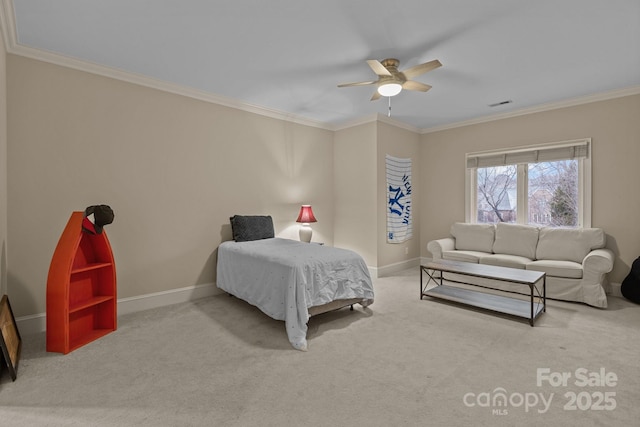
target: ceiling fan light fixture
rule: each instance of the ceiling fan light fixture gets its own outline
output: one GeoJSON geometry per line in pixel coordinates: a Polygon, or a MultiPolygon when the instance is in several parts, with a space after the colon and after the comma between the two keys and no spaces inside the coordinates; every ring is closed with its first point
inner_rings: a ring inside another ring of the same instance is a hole
{"type": "Polygon", "coordinates": [[[383,96],[390,97],[394,96],[400,93],[402,89],[401,85],[397,83],[388,83],[380,85],[377,90],[379,94],[383,96]]]}

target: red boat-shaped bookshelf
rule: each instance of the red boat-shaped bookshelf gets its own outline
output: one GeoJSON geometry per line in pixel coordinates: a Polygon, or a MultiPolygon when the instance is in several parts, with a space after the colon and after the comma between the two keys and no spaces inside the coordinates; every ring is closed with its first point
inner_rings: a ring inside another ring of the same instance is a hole
{"type": "Polygon", "coordinates": [[[82,230],[84,212],[73,212],[60,238],[52,259],[47,280],[46,339],[47,351],[66,354],[115,330],[117,325],[116,275],[114,259],[109,241],[105,232],[98,234],[92,234],[82,230]]]}

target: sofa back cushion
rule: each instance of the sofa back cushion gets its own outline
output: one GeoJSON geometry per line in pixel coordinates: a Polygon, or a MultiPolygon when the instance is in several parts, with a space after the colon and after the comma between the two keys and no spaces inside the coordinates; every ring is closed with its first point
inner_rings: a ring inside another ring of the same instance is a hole
{"type": "Polygon", "coordinates": [[[585,257],[591,250],[604,247],[606,243],[606,237],[602,229],[596,228],[575,228],[577,229],[542,227],[540,231],[538,244],[536,252],[536,258],[542,260],[566,260],[581,263],[585,257]]]}
{"type": "Polygon", "coordinates": [[[454,223],[451,227],[450,232],[455,239],[455,250],[464,250],[477,251],[491,253],[493,246],[495,234],[495,226],[491,224],[454,223]]]}
{"type": "Polygon", "coordinates": [[[536,258],[536,250],[538,242],[539,230],[537,227],[524,225],[504,223],[496,223],[495,240],[493,247],[493,252],[497,254],[504,254],[515,255],[528,258],[532,260],[536,258]]]}

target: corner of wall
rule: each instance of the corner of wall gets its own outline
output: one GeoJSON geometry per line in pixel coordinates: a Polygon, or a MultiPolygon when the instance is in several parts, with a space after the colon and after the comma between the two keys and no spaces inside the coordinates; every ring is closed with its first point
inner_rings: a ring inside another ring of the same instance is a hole
{"type": "Polygon", "coordinates": [[[8,136],[7,131],[7,81],[6,62],[7,54],[4,35],[4,31],[0,31],[0,295],[7,293],[7,244],[6,240],[7,236],[7,140],[8,136]]]}

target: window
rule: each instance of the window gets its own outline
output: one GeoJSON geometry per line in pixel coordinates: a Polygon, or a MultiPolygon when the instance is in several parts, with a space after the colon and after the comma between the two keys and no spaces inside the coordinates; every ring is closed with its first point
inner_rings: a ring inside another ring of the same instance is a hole
{"type": "Polygon", "coordinates": [[[590,139],[526,147],[513,150],[504,150],[466,154],[467,175],[466,194],[466,222],[490,223],[503,222],[558,227],[590,227],[590,178],[590,139]]]}

